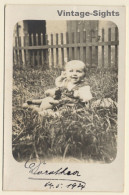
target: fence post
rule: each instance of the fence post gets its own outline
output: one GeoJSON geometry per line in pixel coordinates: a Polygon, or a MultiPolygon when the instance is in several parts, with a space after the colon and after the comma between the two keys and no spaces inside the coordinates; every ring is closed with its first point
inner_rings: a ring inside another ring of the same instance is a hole
{"type": "MultiPolygon", "coordinates": [[[[25,58],[24,49],[21,50],[22,56],[23,67],[25,64],[25,58]]],[[[22,35],[21,40],[21,46],[24,47],[24,37],[22,35]]]]}
{"type": "MultiPolygon", "coordinates": [[[[72,37],[71,43],[74,44],[74,32],[71,33],[71,39],[72,37]]],[[[74,53],[74,49],[75,47],[76,46],[72,47],[72,59],[75,59],[74,53]]]]}
{"type": "MultiPolygon", "coordinates": [[[[35,66],[35,54],[33,50],[32,51],[32,66],[35,66]]],[[[33,47],[34,45],[34,36],[35,35],[31,34],[31,43],[33,47]]]]}
{"type": "MultiPolygon", "coordinates": [[[[23,62],[22,61],[22,49],[19,49],[19,64],[21,67],[23,62]]],[[[22,37],[18,36],[18,46],[21,47],[21,38],[22,37]]]]}
{"type": "Polygon", "coordinates": [[[61,47],[62,45],[61,52],[62,61],[61,68],[64,64],[64,53],[63,42],[64,44],[63,37],[63,33],[61,33],[61,47]]]}
{"type": "MultiPolygon", "coordinates": [[[[67,31],[66,34],[66,44],[69,44],[69,35],[67,31]]],[[[67,46],[67,60],[68,62],[70,58],[69,57],[69,48],[67,46]]]]}
{"type": "MultiPolygon", "coordinates": [[[[115,65],[117,68],[118,64],[118,45],[116,43],[115,48],[115,65]]],[[[115,41],[118,41],[118,27],[116,27],[115,30],[115,41]]]]}
{"type": "MultiPolygon", "coordinates": [[[[111,45],[108,45],[108,64],[110,68],[111,65],[111,45]]],[[[109,28],[108,31],[108,41],[110,44],[111,40],[111,28],[109,28]]]]}
{"type": "MultiPolygon", "coordinates": [[[[26,52],[28,65],[30,65],[30,52],[27,48],[26,52]]],[[[26,44],[28,47],[30,42],[29,39],[29,34],[27,34],[26,39],[26,44]]]]}
{"type": "MultiPolygon", "coordinates": [[[[81,59],[80,58],[80,47],[77,47],[77,60],[81,59]]],[[[77,43],[80,43],[80,31],[78,29],[77,34],[77,43]]]]}
{"type": "MultiPolygon", "coordinates": [[[[58,48],[56,48],[56,68],[59,64],[59,55],[58,48]]],[[[58,45],[58,34],[56,32],[56,45],[58,45]]]]}
{"type": "Polygon", "coordinates": [[[20,56],[19,43],[19,39],[20,38],[16,37],[16,41],[17,47],[18,48],[17,51],[17,59],[18,59],[17,63],[20,68],[20,63],[21,59],[20,61],[20,56]]]}
{"type": "MultiPolygon", "coordinates": [[[[92,65],[92,46],[89,46],[89,63],[91,67],[92,65]]],[[[93,43],[92,42],[92,31],[90,31],[89,35],[88,33],[89,37],[89,42],[93,43]]]]}
{"type": "MultiPolygon", "coordinates": [[[[44,64],[44,52],[42,48],[41,53],[41,63],[43,67],[44,64]]],[[[41,45],[43,45],[43,34],[41,32],[41,45]]]]}
{"type": "MultiPolygon", "coordinates": [[[[96,57],[95,61],[98,68],[98,46],[95,46],[95,59],[96,57]]],[[[95,32],[97,32],[96,35],[97,33],[96,40],[97,44],[98,42],[98,30],[95,32]]]]}
{"type": "Polygon", "coordinates": [[[69,32],[68,34],[69,36],[69,60],[72,60],[73,59],[72,54],[72,46],[71,48],[70,44],[72,44],[72,32],[69,32]]]}
{"type": "MultiPolygon", "coordinates": [[[[40,60],[39,49],[37,52],[37,64],[39,67],[40,63],[40,60]]],[[[38,42],[39,38],[38,40],[39,37],[37,33],[36,34],[36,46],[40,45],[39,44],[39,40],[38,42]]]]}
{"type": "MultiPolygon", "coordinates": [[[[49,66],[49,58],[48,60],[49,50],[47,48],[45,51],[46,57],[45,62],[46,60],[46,65],[49,66]]],[[[45,38],[45,45],[48,45],[48,35],[46,33],[45,38]]]]}
{"type": "MultiPolygon", "coordinates": [[[[14,49],[14,55],[16,60],[16,64],[18,64],[18,54],[17,49],[14,49]]],[[[17,47],[17,38],[15,36],[15,47],[17,47]]]]}
{"type": "MultiPolygon", "coordinates": [[[[102,67],[104,67],[104,46],[102,46],[102,67]]],[[[102,29],[102,42],[104,42],[104,29],[102,29]]]]}
{"type": "MultiPolygon", "coordinates": [[[[78,43],[77,42],[77,32],[75,30],[74,35],[74,44],[78,43]]],[[[74,59],[76,59],[77,55],[77,47],[74,47],[74,59]]]]}
{"type": "MultiPolygon", "coordinates": [[[[52,47],[51,49],[51,57],[52,69],[54,66],[54,52],[52,47]]],[[[51,44],[53,47],[53,34],[51,34],[51,44]]]]}
{"type": "MultiPolygon", "coordinates": [[[[24,67],[26,65],[27,57],[26,53],[26,49],[24,49],[24,67]]],[[[24,48],[26,45],[26,36],[24,36],[24,43],[23,41],[24,44],[24,48]]]]}
{"type": "MultiPolygon", "coordinates": [[[[83,60],[83,47],[80,47],[80,58],[82,62],[83,60]]],[[[83,31],[81,31],[80,34],[80,43],[83,43],[83,31]]]]}
{"type": "MultiPolygon", "coordinates": [[[[83,47],[83,60],[86,65],[86,47],[87,46],[83,47]]],[[[84,29],[83,34],[83,42],[86,43],[86,31],[84,29]]]]}

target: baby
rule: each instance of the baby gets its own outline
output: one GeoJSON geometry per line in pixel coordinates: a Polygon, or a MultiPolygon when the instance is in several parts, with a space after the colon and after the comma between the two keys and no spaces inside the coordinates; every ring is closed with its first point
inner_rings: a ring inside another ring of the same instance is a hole
{"type": "Polygon", "coordinates": [[[72,103],[86,103],[90,100],[92,99],[92,95],[90,91],[90,87],[87,82],[85,78],[86,74],[86,68],[85,64],[81,61],[76,60],[72,60],[67,63],[65,67],[65,71],[63,72],[62,72],[61,76],[58,77],[55,82],[56,86],[60,89],[61,93],[61,100],[67,102],[72,103]]]}
{"type": "Polygon", "coordinates": [[[52,89],[47,89],[49,90],[45,91],[46,98],[37,100],[27,101],[28,102],[22,106],[26,107],[30,107],[35,110],[36,110],[41,114],[46,110],[52,111],[55,108],[57,108],[63,105],[74,106],[72,105],[79,104],[83,104],[83,105],[92,99],[92,95],[90,91],[90,87],[87,83],[85,79],[86,73],[86,68],[85,64],[81,61],[77,60],[71,60],[73,61],[69,61],[65,66],[65,69],[57,79],[56,77],[55,83],[56,87],[52,89]]]}

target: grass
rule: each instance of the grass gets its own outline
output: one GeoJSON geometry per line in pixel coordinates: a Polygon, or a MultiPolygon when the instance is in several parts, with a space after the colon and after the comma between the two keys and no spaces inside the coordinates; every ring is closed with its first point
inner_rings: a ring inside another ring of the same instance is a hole
{"type": "MultiPolygon", "coordinates": [[[[59,158],[64,159],[71,158],[88,161],[92,160],[106,163],[110,163],[115,159],[117,152],[117,109],[115,105],[108,108],[82,108],[78,110],[74,107],[71,108],[64,106],[59,110],[60,116],[55,117],[47,115],[41,118],[36,112],[33,112],[29,109],[23,109],[22,105],[26,100],[36,98],[44,98],[44,91],[49,88],[54,87],[55,78],[60,74],[60,70],[46,70],[44,71],[40,68],[26,68],[26,69],[14,67],[13,76],[13,131],[12,135],[13,145],[13,155],[16,160],[20,162],[30,158],[37,158],[50,159],[59,158]]],[[[110,97],[115,101],[117,101],[117,88],[118,83],[117,76],[117,69],[94,69],[96,68],[87,70],[87,77],[91,87],[91,91],[95,99],[106,98],[110,97]]]]}

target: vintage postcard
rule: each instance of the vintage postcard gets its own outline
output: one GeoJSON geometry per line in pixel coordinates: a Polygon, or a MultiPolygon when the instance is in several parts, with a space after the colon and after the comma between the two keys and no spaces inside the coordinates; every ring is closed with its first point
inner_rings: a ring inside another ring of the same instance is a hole
{"type": "Polygon", "coordinates": [[[42,191],[83,192],[124,192],[124,172],[125,118],[125,62],[126,40],[126,8],[123,6],[76,6],[28,5],[5,5],[5,62],[4,66],[5,72],[4,78],[5,82],[4,107],[4,133],[3,190],[34,191],[42,191]]]}

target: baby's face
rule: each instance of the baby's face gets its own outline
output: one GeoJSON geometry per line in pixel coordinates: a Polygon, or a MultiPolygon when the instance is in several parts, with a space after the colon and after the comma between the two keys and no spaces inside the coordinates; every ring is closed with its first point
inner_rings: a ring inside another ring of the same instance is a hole
{"type": "Polygon", "coordinates": [[[70,65],[67,67],[66,68],[66,72],[67,78],[71,83],[75,84],[79,82],[83,79],[85,75],[84,66],[83,65],[79,65],[75,64],[76,65],[70,65]]]}

